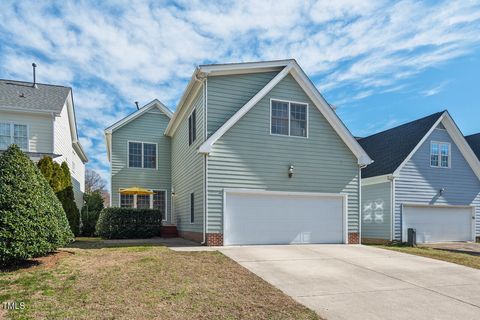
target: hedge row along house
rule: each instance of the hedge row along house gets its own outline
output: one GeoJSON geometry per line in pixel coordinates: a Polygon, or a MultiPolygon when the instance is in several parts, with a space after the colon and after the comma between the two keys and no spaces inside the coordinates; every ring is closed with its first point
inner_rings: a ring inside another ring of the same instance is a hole
{"type": "Polygon", "coordinates": [[[80,209],[83,204],[83,195],[85,187],[85,165],[88,159],[79,141],[78,136],[75,115],[72,88],[63,86],[37,83],[35,77],[35,66],[33,82],[29,82],[9,80],[0,80],[0,152],[7,149],[10,144],[16,144],[35,162],[46,156],[50,156],[58,163],[67,162],[71,172],[76,205],[80,209]]]}

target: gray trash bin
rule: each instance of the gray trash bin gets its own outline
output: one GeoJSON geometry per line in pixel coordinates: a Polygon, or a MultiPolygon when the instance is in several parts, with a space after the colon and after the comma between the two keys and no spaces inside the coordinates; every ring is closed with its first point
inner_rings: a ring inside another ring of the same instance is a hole
{"type": "Polygon", "coordinates": [[[416,247],[417,246],[416,239],[416,229],[412,228],[408,228],[408,235],[407,244],[412,247],[416,247]]]}

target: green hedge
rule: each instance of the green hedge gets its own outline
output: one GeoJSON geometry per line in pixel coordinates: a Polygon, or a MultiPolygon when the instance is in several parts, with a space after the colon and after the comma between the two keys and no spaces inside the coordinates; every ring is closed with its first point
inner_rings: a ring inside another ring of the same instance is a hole
{"type": "Polygon", "coordinates": [[[118,239],[141,238],[148,238],[160,235],[160,230],[162,222],[161,210],[147,209],[119,208],[104,208],[100,214],[96,227],[96,234],[101,237],[107,239],[118,239]]]}
{"type": "Polygon", "coordinates": [[[35,165],[16,145],[11,145],[0,157],[0,265],[9,264],[19,260],[23,260],[44,255],[72,241],[73,235],[69,227],[66,215],[61,204],[47,181],[35,165]]]}
{"type": "Polygon", "coordinates": [[[91,193],[85,193],[84,196],[85,204],[81,211],[81,218],[82,222],[81,235],[84,236],[94,236],[95,232],[95,229],[100,213],[104,208],[103,199],[101,194],[99,191],[95,191],[91,193]]]}

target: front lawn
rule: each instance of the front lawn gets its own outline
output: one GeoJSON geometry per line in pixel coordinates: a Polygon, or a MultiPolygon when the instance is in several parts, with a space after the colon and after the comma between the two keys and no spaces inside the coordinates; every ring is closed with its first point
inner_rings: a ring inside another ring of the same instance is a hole
{"type": "Polygon", "coordinates": [[[480,269],[480,256],[471,254],[450,251],[439,249],[432,248],[428,247],[411,247],[399,245],[378,245],[377,247],[385,249],[397,251],[426,257],[458,264],[478,269],[480,269]]]}
{"type": "Polygon", "coordinates": [[[177,252],[164,247],[149,243],[145,245],[123,246],[121,242],[107,245],[100,239],[80,239],[69,248],[61,249],[57,254],[41,259],[39,265],[33,263],[20,267],[16,270],[7,270],[0,273],[0,303],[11,302],[25,302],[25,310],[0,310],[0,317],[5,316],[12,319],[36,318],[89,319],[251,319],[319,319],[315,313],[295,301],[219,252],[177,252]]]}

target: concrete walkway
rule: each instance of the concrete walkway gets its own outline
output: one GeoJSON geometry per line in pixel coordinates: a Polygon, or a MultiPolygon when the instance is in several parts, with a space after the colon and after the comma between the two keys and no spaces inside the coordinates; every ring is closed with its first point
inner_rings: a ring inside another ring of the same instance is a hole
{"type": "Polygon", "coordinates": [[[293,245],[289,246],[263,246],[219,247],[220,251],[297,300],[330,320],[341,319],[480,319],[480,270],[470,268],[441,261],[360,245],[293,245]]]}

